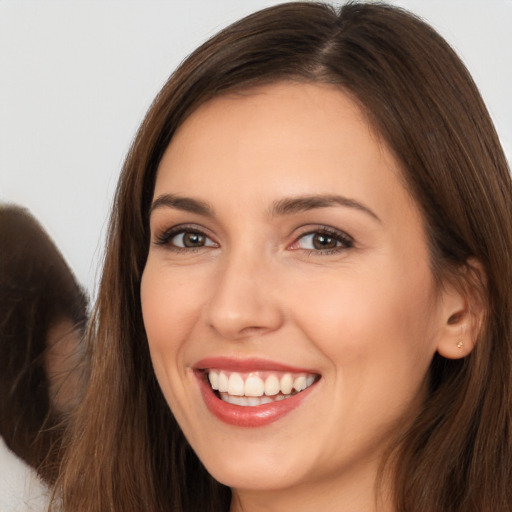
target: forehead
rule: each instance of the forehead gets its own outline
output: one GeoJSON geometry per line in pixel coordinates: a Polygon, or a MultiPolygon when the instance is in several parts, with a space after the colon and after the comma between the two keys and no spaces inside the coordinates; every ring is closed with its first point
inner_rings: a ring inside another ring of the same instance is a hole
{"type": "Polygon", "coordinates": [[[298,142],[304,151],[311,150],[321,137],[329,136],[325,140],[326,145],[333,135],[345,138],[352,133],[353,139],[372,138],[376,144],[380,144],[380,138],[373,129],[367,117],[350,94],[336,86],[327,84],[286,81],[228,93],[216,97],[199,106],[181,125],[173,136],[170,146],[185,145],[189,146],[210,145],[209,149],[214,152],[221,136],[231,136],[240,144],[243,138],[252,140],[244,149],[258,148],[270,143],[276,146],[293,146],[296,151],[298,142]],[[215,134],[211,131],[215,126],[215,134]]]}
{"type": "Polygon", "coordinates": [[[278,195],[289,195],[339,193],[363,198],[386,209],[394,205],[398,192],[405,201],[411,199],[402,184],[400,166],[386,145],[375,132],[363,111],[349,95],[332,85],[285,82],[213,98],[198,108],[178,129],[164,155],[157,176],[155,196],[159,193],[195,194],[206,200],[217,197],[232,201],[239,197],[239,204],[245,206],[254,198],[278,199],[278,195]]]}

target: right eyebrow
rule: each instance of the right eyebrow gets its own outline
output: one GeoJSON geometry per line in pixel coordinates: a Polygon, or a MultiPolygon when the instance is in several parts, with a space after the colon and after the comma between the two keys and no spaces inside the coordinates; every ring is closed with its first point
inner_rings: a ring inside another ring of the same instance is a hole
{"type": "Polygon", "coordinates": [[[153,201],[149,211],[149,217],[155,209],[166,208],[170,208],[190,212],[209,217],[213,217],[214,213],[213,208],[208,203],[188,197],[180,196],[173,194],[162,194],[153,201]]]}
{"type": "Polygon", "coordinates": [[[276,202],[271,210],[271,216],[280,215],[288,215],[315,209],[337,206],[341,206],[361,211],[370,216],[376,221],[381,222],[380,218],[369,208],[360,202],[348,197],[337,195],[321,195],[302,196],[286,198],[280,200],[276,202]]]}

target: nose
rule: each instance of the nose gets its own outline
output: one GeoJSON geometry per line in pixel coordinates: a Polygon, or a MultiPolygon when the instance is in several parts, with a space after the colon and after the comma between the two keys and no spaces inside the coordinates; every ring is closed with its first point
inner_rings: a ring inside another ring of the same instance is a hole
{"type": "Polygon", "coordinates": [[[265,262],[263,256],[247,256],[247,254],[231,255],[217,275],[216,284],[206,308],[207,321],[210,327],[225,339],[236,340],[265,334],[279,329],[283,322],[283,313],[276,291],[275,280],[269,264],[265,262]]]}

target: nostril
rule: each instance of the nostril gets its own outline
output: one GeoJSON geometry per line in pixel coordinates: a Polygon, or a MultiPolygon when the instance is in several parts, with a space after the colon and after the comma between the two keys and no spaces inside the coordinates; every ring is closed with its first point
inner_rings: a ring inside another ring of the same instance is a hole
{"type": "Polygon", "coordinates": [[[267,331],[271,329],[260,326],[251,326],[243,328],[240,332],[240,337],[249,337],[262,334],[266,331],[267,331]]]}

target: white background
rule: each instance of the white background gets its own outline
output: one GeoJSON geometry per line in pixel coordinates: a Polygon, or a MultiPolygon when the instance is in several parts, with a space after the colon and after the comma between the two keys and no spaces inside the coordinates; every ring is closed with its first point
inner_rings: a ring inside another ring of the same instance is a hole
{"type": "MultiPolygon", "coordinates": [[[[171,72],[190,51],[225,25],[257,9],[278,3],[270,0],[135,0],[100,0],[94,1],[58,0],[0,0],[0,201],[18,203],[28,207],[55,240],[78,278],[93,295],[102,255],[104,232],[115,184],[125,155],[136,130],[152,100],[171,72]]],[[[454,46],[472,73],[488,105],[510,162],[512,153],[512,0],[394,0],[394,4],[403,6],[424,17],[454,46]]]]}

